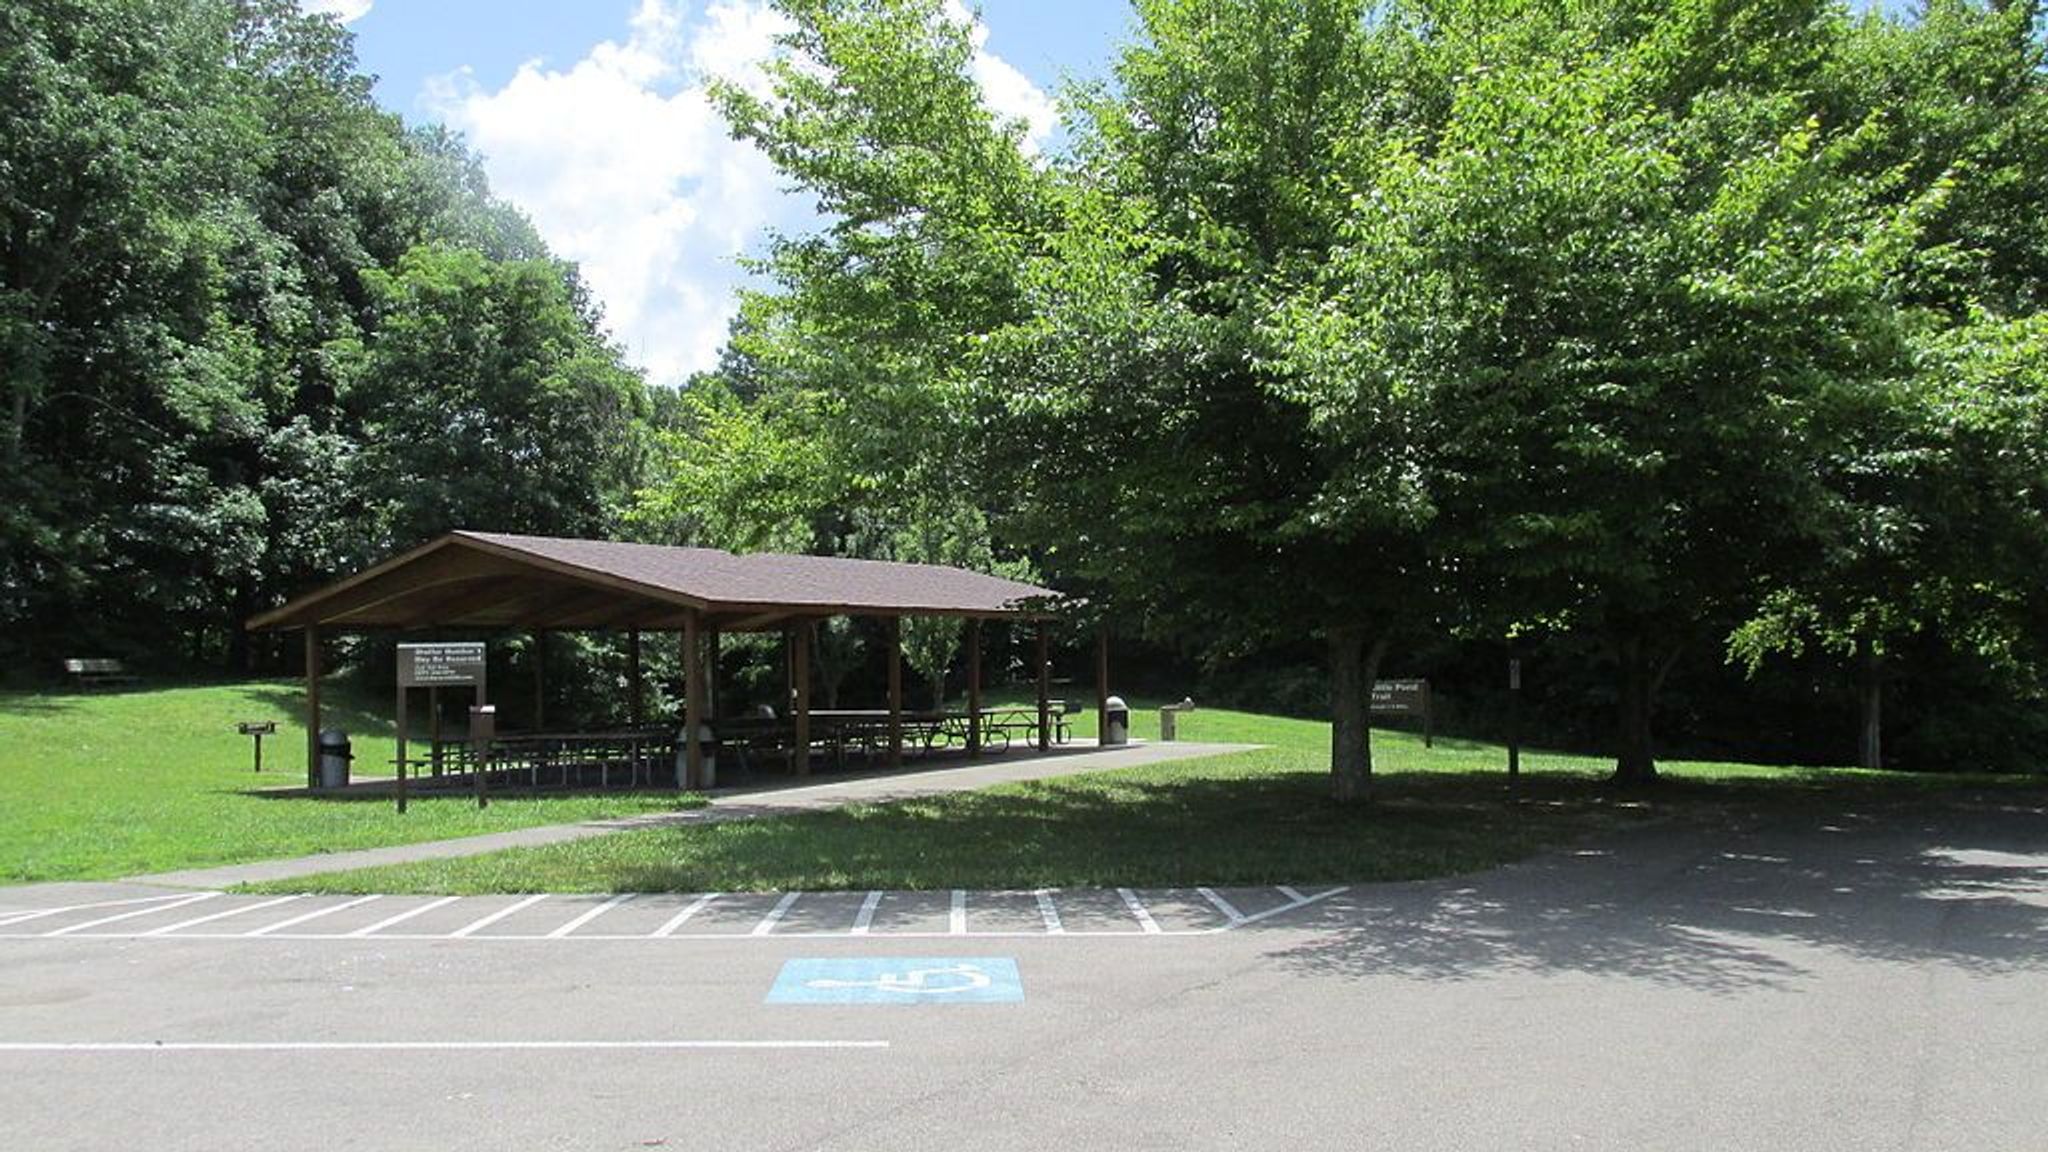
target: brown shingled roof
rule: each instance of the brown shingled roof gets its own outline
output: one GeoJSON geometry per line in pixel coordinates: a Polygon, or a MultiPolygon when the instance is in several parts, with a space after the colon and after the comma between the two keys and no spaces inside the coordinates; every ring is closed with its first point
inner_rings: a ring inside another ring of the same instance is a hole
{"type": "Polygon", "coordinates": [[[1057,594],[1049,589],[958,568],[934,565],[770,553],[737,554],[711,549],[458,531],[250,619],[252,630],[320,625],[345,628],[494,627],[521,629],[676,628],[694,611],[707,626],[735,630],[772,629],[793,618],[838,615],[946,615],[988,617],[1045,615],[1057,594]]]}

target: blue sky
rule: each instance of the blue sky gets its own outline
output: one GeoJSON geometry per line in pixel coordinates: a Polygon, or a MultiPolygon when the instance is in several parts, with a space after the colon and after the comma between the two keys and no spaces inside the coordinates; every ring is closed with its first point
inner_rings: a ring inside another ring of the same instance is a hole
{"type": "MultiPolygon", "coordinates": [[[[778,178],[760,156],[730,140],[700,94],[708,71],[745,81],[770,42],[776,19],[761,0],[303,0],[302,8],[334,14],[353,30],[362,69],[378,77],[377,99],[412,123],[439,121],[461,130],[483,155],[495,189],[526,210],[557,253],[577,261],[605,309],[613,336],[654,383],[669,385],[714,362],[742,281],[738,258],[760,250],[769,229],[802,230],[813,219],[804,203],[781,192],[778,178]]],[[[1051,141],[1054,93],[1062,76],[1101,76],[1129,29],[1129,8],[1118,0],[971,0],[979,12],[975,73],[992,108],[1027,121],[1036,147],[1051,141]]]]}

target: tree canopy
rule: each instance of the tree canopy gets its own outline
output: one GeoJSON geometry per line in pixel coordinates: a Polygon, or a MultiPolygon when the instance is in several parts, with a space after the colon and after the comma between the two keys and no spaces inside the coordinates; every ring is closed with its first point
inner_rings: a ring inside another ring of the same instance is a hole
{"type": "Polygon", "coordinates": [[[1653,701],[1680,652],[1736,642],[1759,654],[1803,626],[1855,631],[1877,603],[1895,620],[1935,615],[1987,653],[2021,643],[2040,598],[2018,565],[2042,539],[2037,496],[2000,496],[1965,513],[1961,494],[2030,485],[2019,438],[2037,392],[2017,357],[2040,295],[2038,193],[2043,71],[2035,6],[1942,0],[1907,18],[1811,0],[1543,5],[1504,0],[1139,0],[1139,33],[1106,81],[1068,91],[1065,152],[1035,163],[966,86],[964,36],[935,0],[784,3],[795,25],[767,97],[728,92],[727,112],[829,216],[826,230],[776,244],[763,263],[779,287],[754,300],[756,356],[778,364],[778,388],[843,403],[874,475],[947,477],[1056,578],[1095,592],[1157,635],[1196,639],[1213,658],[1320,635],[1331,658],[1337,795],[1358,796],[1371,769],[1365,690],[1383,653],[1426,632],[1488,638],[1545,628],[1598,637],[1615,669],[1618,773],[1630,780],[1654,775],[1653,701]],[[1947,580],[1992,545],[2016,561],[1977,581],[1947,580]],[[2020,472],[1985,476],[1990,440],[2020,472]]]}
{"type": "Polygon", "coordinates": [[[574,269],[554,261],[527,220],[490,194],[474,155],[442,130],[410,131],[374,105],[344,29],[285,0],[25,0],[0,12],[0,457],[0,645],[46,658],[97,651],[162,653],[169,645],[200,661],[242,661],[245,616],[318,580],[454,525],[590,533],[606,531],[636,481],[647,406],[641,382],[608,344],[574,269]]]}

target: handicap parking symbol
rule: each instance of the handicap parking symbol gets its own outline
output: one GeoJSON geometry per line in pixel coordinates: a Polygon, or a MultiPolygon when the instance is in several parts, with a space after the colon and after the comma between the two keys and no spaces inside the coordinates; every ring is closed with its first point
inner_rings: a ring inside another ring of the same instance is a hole
{"type": "Polygon", "coordinates": [[[769,1004],[1010,1003],[1023,1001],[1023,987],[1014,959],[985,957],[797,958],[786,961],[765,1000],[769,1004]]]}

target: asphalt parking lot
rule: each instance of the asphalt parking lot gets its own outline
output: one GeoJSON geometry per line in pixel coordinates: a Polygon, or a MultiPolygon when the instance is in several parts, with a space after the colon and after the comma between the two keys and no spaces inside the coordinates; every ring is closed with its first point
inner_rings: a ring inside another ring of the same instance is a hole
{"type": "Polygon", "coordinates": [[[1471,878],[1403,885],[1117,892],[707,894],[617,897],[256,897],[103,885],[0,890],[0,1146],[23,1149],[424,1148],[1008,1149],[1087,1148],[2032,1149],[2048,1123],[2048,812],[1988,802],[1932,817],[1803,817],[1725,837],[1650,831],[1471,878]]]}

